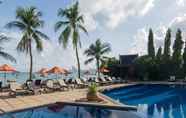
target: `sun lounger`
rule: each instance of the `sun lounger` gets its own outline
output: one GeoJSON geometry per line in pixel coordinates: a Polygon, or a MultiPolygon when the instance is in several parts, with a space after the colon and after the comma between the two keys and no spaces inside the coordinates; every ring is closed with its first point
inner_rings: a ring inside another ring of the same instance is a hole
{"type": "Polygon", "coordinates": [[[60,90],[60,86],[59,86],[55,84],[54,85],[54,81],[50,79],[46,81],[46,86],[45,84],[44,91],[46,92],[50,92],[58,90],[60,90]]]}
{"type": "Polygon", "coordinates": [[[35,81],[35,82],[28,83],[27,86],[28,89],[33,91],[34,94],[41,94],[43,90],[41,87],[41,82],[40,84],[35,81]]]}
{"type": "Polygon", "coordinates": [[[170,76],[169,80],[167,81],[171,82],[175,82],[176,80],[175,76],[170,76]]]}
{"type": "Polygon", "coordinates": [[[88,85],[88,82],[86,78],[82,77],[81,80],[83,83],[87,83],[88,85]]]}
{"type": "Polygon", "coordinates": [[[68,89],[69,89],[69,86],[65,83],[64,79],[59,79],[57,80],[60,87],[60,88],[64,90],[65,88],[68,89]]]}
{"type": "Polygon", "coordinates": [[[104,77],[104,78],[107,82],[107,84],[112,84],[113,83],[113,79],[110,77],[104,77]]]}
{"type": "Polygon", "coordinates": [[[104,79],[106,78],[101,77],[97,79],[100,81],[98,83],[101,85],[105,85],[109,83],[104,79]]]}
{"type": "Polygon", "coordinates": [[[77,85],[77,87],[83,88],[88,86],[88,84],[84,83],[78,78],[76,78],[75,81],[75,85],[77,85]]]}
{"type": "Polygon", "coordinates": [[[186,82],[186,75],[183,80],[183,82],[186,82]]]}
{"type": "Polygon", "coordinates": [[[14,82],[16,83],[11,83],[10,86],[10,90],[9,94],[10,96],[14,96],[14,97],[18,95],[32,94],[33,94],[33,91],[32,90],[23,88],[23,86],[18,83],[14,82]]]}

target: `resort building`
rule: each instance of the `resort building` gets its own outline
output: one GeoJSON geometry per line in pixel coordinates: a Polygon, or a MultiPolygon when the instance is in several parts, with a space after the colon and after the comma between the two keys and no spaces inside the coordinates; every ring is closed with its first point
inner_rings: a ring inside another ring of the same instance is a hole
{"type": "Polygon", "coordinates": [[[134,62],[135,60],[138,56],[138,54],[133,54],[129,55],[120,55],[119,58],[119,63],[118,67],[119,71],[119,74],[121,78],[134,78],[136,74],[135,73],[135,69],[134,62]]]}

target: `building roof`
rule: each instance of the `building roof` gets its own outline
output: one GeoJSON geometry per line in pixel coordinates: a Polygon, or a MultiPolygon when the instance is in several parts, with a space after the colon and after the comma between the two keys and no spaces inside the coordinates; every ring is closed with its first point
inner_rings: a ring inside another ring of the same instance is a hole
{"type": "Polygon", "coordinates": [[[134,54],[130,55],[120,55],[119,59],[120,57],[120,65],[131,65],[135,62],[134,61],[138,56],[138,54],[134,54]]]}

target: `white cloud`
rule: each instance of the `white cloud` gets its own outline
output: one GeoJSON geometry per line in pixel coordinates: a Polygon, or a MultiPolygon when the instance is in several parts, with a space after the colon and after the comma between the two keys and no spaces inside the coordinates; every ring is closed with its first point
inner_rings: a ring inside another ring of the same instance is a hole
{"type": "MultiPolygon", "coordinates": [[[[173,46],[173,44],[175,39],[175,35],[178,28],[180,28],[182,30],[182,34],[183,40],[186,40],[185,38],[186,36],[186,14],[185,14],[178,16],[174,18],[169,22],[167,26],[165,26],[161,24],[160,25],[160,26],[155,29],[153,29],[154,31],[154,38],[156,49],[160,46],[163,46],[164,44],[164,39],[166,32],[167,28],[171,28],[172,37],[171,42],[173,46]]],[[[143,28],[139,29],[133,39],[134,39],[134,41],[131,50],[130,48],[130,53],[135,53],[144,54],[148,53],[146,52],[147,50],[147,45],[148,29],[146,28],[143,28]]]]}
{"type": "Polygon", "coordinates": [[[185,5],[185,0],[176,0],[176,4],[179,6],[184,7],[185,5]]]}
{"type": "Polygon", "coordinates": [[[183,32],[183,35],[186,36],[186,33],[183,31],[186,31],[186,14],[182,14],[182,15],[176,17],[169,23],[169,27],[171,27],[172,31],[173,33],[174,31],[174,36],[176,31],[179,27],[183,32]]]}
{"type": "Polygon", "coordinates": [[[88,24],[87,22],[88,27],[94,27],[90,29],[93,30],[97,29],[96,28],[95,24],[99,24],[99,22],[97,18],[94,18],[100,15],[103,17],[105,17],[107,19],[104,25],[105,25],[109,28],[113,29],[123,22],[129,18],[127,17],[136,16],[143,16],[147,14],[153,6],[154,0],[137,0],[139,1],[133,0],[80,0],[80,6],[81,10],[84,14],[88,14],[86,19],[90,19],[86,21],[89,22],[91,19],[91,23],[88,24]]]}
{"type": "Polygon", "coordinates": [[[140,54],[146,54],[147,52],[146,53],[147,48],[146,44],[147,46],[147,41],[148,33],[147,33],[145,28],[141,28],[143,29],[139,29],[134,37],[133,41],[134,40],[133,44],[132,42],[132,47],[129,51],[129,53],[134,54],[138,53],[138,54],[142,55],[140,54]]]}
{"type": "MultiPolygon", "coordinates": [[[[147,54],[147,49],[148,35],[149,29],[145,27],[140,29],[139,29],[134,37],[134,42],[132,44],[132,48],[128,51],[132,54],[137,53],[140,55],[147,54]]],[[[157,50],[161,45],[161,48],[164,44],[164,39],[166,32],[167,28],[164,26],[161,25],[155,29],[153,29],[154,35],[154,43],[156,51],[157,51],[157,50]]]]}

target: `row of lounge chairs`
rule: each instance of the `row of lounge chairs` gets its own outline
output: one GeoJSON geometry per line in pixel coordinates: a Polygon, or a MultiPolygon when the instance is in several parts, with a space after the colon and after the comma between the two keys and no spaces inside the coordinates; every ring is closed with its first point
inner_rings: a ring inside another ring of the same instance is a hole
{"type": "Polygon", "coordinates": [[[114,78],[108,77],[101,77],[99,78],[95,77],[91,77],[93,78],[89,78],[88,81],[91,81],[96,83],[100,85],[106,85],[118,83],[124,83],[127,82],[121,79],[122,78],[118,78],[112,77],[114,78]]]}
{"type": "Polygon", "coordinates": [[[22,85],[18,83],[14,82],[10,83],[9,88],[10,88],[9,93],[10,96],[14,96],[26,94],[38,94],[50,92],[57,91],[61,91],[77,88],[83,88],[88,86],[88,84],[84,83],[79,79],[75,79],[73,83],[69,83],[67,84],[64,79],[57,79],[55,80],[49,79],[44,81],[38,80],[36,80],[32,82],[28,82],[22,85]]]}
{"type": "Polygon", "coordinates": [[[116,83],[121,83],[121,80],[116,78],[104,77],[100,77],[102,78],[94,78],[82,79],[76,78],[78,79],[73,79],[65,80],[61,78],[62,79],[48,79],[43,81],[39,79],[34,81],[29,81],[24,84],[20,84],[16,82],[11,82],[9,85],[9,95],[13,97],[17,96],[18,95],[31,95],[44,93],[56,91],[63,91],[76,88],[83,88],[88,87],[90,83],[94,82],[98,84],[99,85],[106,85],[116,83]]]}

